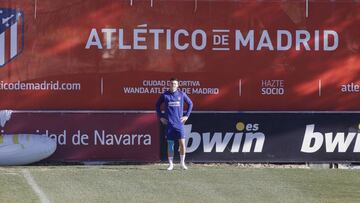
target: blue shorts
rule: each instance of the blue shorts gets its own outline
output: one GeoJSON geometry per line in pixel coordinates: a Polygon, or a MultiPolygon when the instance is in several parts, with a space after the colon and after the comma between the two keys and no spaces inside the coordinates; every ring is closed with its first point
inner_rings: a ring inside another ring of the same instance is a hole
{"type": "Polygon", "coordinates": [[[166,129],[166,136],[167,140],[172,140],[185,139],[185,135],[184,130],[183,128],[180,129],[168,126],[166,129]]]}

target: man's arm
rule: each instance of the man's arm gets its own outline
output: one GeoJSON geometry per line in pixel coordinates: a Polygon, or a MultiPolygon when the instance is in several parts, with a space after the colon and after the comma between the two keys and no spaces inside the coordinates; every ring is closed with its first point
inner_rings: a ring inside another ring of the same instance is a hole
{"type": "Polygon", "coordinates": [[[157,102],[156,103],[156,111],[159,118],[162,124],[166,125],[168,121],[167,120],[165,117],[165,116],[161,111],[161,105],[164,101],[164,96],[165,95],[161,94],[157,102]]]}
{"type": "Polygon", "coordinates": [[[188,105],[188,109],[185,115],[187,117],[189,117],[192,111],[193,107],[193,103],[189,97],[188,98],[187,94],[184,93],[184,100],[188,105]]]}
{"type": "Polygon", "coordinates": [[[161,105],[164,101],[164,96],[165,95],[161,94],[156,103],[156,111],[159,118],[165,117],[164,116],[164,115],[161,111],[161,105]]]}

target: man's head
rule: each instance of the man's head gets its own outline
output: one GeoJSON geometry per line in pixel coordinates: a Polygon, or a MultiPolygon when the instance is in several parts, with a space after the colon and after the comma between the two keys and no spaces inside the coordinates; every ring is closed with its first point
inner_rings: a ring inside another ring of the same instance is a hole
{"type": "Polygon", "coordinates": [[[179,83],[177,78],[171,78],[170,81],[169,88],[171,92],[173,92],[177,91],[178,87],[179,87],[179,83]]]}

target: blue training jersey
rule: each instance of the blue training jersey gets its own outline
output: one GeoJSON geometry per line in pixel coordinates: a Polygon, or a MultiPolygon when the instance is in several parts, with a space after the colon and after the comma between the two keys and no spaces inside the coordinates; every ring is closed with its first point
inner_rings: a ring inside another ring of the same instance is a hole
{"type": "Polygon", "coordinates": [[[168,121],[168,125],[171,127],[177,128],[181,128],[183,124],[181,123],[180,119],[184,114],[183,110],[185,101],[188,105],[188,109],[186,113],[185,116],[189,117],[193,107],[193,104],[190,98],[183,92],[178,90],[174,92],[168,91],[164,92],[159,98],[156,104],[156,111],[159,117],[163,117],[167,119],[168,121]],[[166,104],[165,105],[165,114],[162,113],[160,108],[162,103],[166,104]]]}

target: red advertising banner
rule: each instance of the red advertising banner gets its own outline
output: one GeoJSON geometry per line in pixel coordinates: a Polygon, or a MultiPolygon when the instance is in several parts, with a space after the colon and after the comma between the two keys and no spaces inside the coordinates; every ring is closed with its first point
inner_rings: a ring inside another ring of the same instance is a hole
{"type": "Polygon", "coordinates": [[[155,113],[113,113],[59,113],[45,112],[39,113],[33,112],[31,113],[14,113],[1,131],[2,134],[42,134],[57,140],[57,148],[54,154],[46,160],[51,161],[128,161],[155,162],[160,160],[160,153],[159,124],[155,113]]]}
{"type": "Polygon", "coordinates": [[[195,110],[330,110],[358,110],[360,94],[360,2],[352,0],[284,1],[279,0],[267,1],[239,1],[201,0],[185,1],[179,0],[167,1],[131,0],[127,1],[97,0],[88,1],[74,0],[62,1],[44,0],[40,1],[0,1],[0,16],[2,20],[0,27],[0,109],[30,109],[57,110],[61,109],[142,110],[153,110],[156,99],[166,88],[168,78],[179,77],[182,90],[188,93],[195,103],[195,110]]]}

